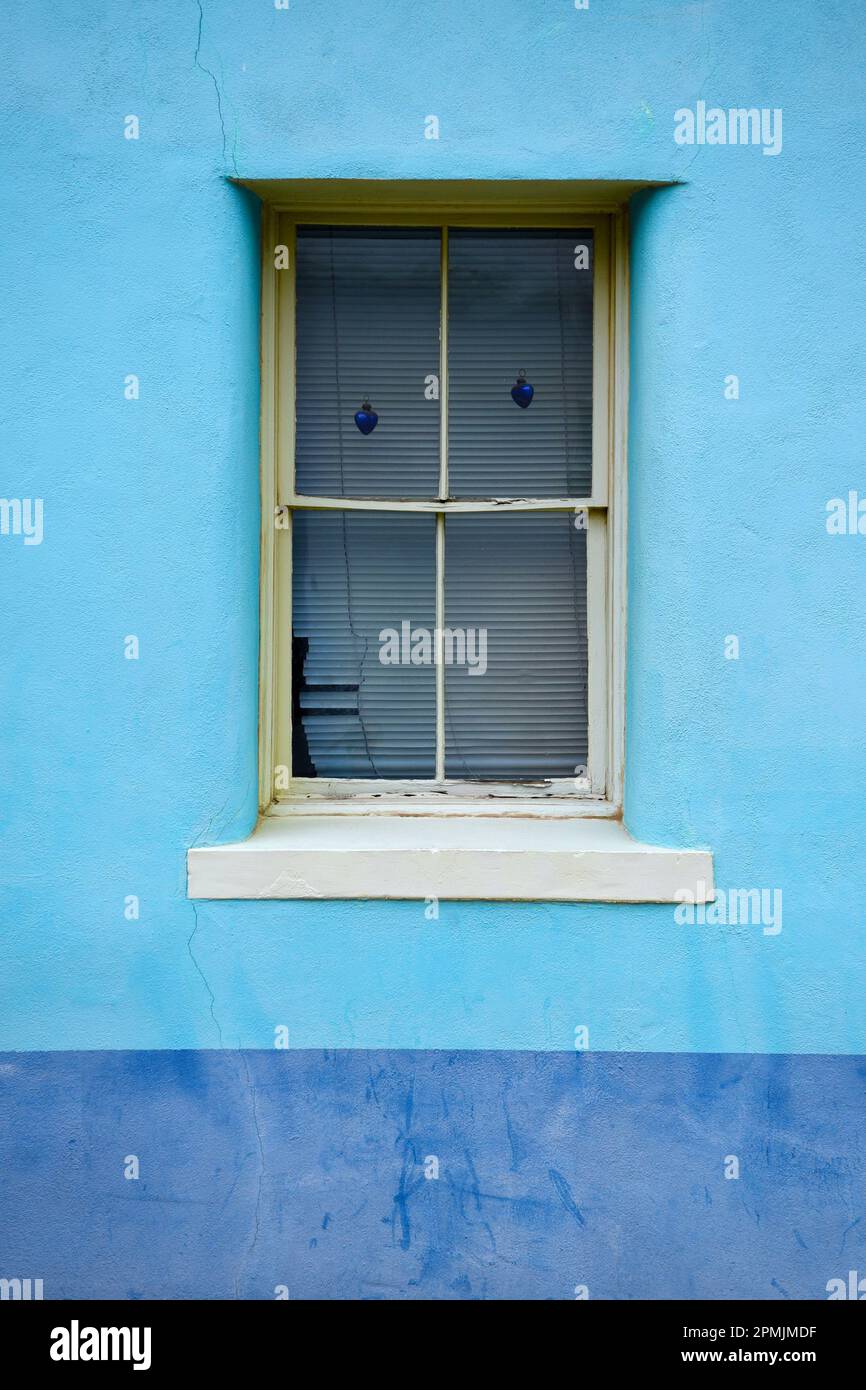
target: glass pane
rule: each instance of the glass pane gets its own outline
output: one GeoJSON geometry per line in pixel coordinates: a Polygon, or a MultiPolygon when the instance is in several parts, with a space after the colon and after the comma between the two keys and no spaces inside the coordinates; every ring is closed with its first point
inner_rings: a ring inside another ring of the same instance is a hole
{"type": "Polygon", "coordinates": [[[450,778],[529,780],[544,777],[574,777],[576,768],[587,761],[586,531],[576,529],[573,514],[501,514],[480,516],[448,516],[446,523],[444,660],[446,664],[446,775],[450,778]]]}
{"type": "Polygon", "coordinates": [[[435,519],[431,516],[301,511],[293,516],[293,776],[427,778],[435,775],[435,669],[431,652],[435,619],[435,519]],[[427,651],[422,637],[430,633],[427,651]]]}
{"type": "Polygon", "coordinates": [[[591,495],[592,419],[592,235],[590,231],[452,229],[449,233],[448,311],[449,411],[449,481],[453,497],[490,496],[578,497],[591,495]],[[534,393],[525,409],[510,394],[522,370],[534,393]]]}
{"type": "Polygon", "coordinates": [[[438,495],[440,416],[438,394],[440,311],[440,234],[437,229],[298,228],[296,262],[297,312],[296,488],[300,495],[413,498],[438,495]],[[367,400],[378,419],[371,433],[363,434],[354,419],[367,400]]]}

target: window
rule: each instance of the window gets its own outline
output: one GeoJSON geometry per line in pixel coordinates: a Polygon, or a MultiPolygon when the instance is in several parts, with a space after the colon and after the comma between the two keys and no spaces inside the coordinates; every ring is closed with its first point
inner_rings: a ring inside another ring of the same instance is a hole
{"type": "Polygon", "coordinates": [[[259,757],[261,818],[247,840],[188,850],[190,898],[357,898],[636,902],[711,901],[713,856],[705,849],[666,849],[633,840],[622,822],[624,717],[627,290],[624,205],[636,185],[515,182],[249,181],[266,203],[263,220],[261,683],[259,757]]]}
{"type": "Polygon", "coordinates": [[[278,342],[295,367],[278,375],[279,490],[277,496],[272,795],[276,801],[355,799],[561,800],[612,803],[615,797],[610,741],[609,478],[611,467],[610,217],[558,218],[559,225],[486,225],[465,221],[397,223],[294,221],[284,215],[278,228],[285,266],[278,274],[278,342]]]}

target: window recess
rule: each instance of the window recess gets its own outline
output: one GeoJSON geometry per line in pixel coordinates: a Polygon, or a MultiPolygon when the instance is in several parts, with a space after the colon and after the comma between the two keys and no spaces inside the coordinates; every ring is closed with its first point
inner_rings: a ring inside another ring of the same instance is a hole
{"type": "Polygon", "coordinates": [[[628,345],[626,203],[638,184],[537,181],[343,181],[245,181],[263,199],[261,681],[259,746],[261,818],[252,835],[239,843],[189,849],[190,898],[331,898],[675,902],[686,888],[698,903],[714,898],[712,854],[705,849],[664,848],[634,841],[621,821],[624,735],[626,412],[628,345]],[[380,661],[386,628],[394,663],[380,661]],[[589,278],[570,278],[588,258],[589,278]],[[432,621],[432,660],[423,636],[432,621]]]}

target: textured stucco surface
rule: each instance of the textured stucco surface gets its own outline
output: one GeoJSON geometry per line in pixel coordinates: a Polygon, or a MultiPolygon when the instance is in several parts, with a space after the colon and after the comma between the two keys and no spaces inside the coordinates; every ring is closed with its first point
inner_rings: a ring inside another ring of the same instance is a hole
{"type": "Polygon", "coordinates": [[[631,1054],[209,1051],[0,1056],[0,1166],[16,1180],[0,1184],[3,1274],[43,1278],[45,1298],[273,1298],[280,1285],[292,1299],[573,1299],[579,1285],[594,1299],[826,1299],[828,1281],[865,1268],[866,1236],[860,1214],[866,1157],[865,1068],[857,1058],[631,1054]],[[138,1159],[138,1178],[125,1178],[132,1156],[138,1159]]]}
{"type": "Polygon", "coordinates": [[[827,536],[825,502],[863,484],[866,256],[862,235],[864,38],[858,7],[838,0],[682,3],[596,0],[582,13],[567,0],[447,0],[431,5],[261,3],[13,3],[0,13],[4,255],[2,495],[44,498],[44,543],[0,536],[2,607],[0,1044],[8,1049],[269,1047],[281,1023],[296,1047],[569,1049],[576,1024],[589,1026],[591,1047],[637,1051],[866,1052],[863,785],[866,537],[827,536]],[[422,903],[189,904],[184,895],[187,847],[245,835],[256,809],[258,205],[226,181],[234,173],[251,176],[644,178],[682,182],[641,199],[634,212],[627,818],[634,833],[663,844],[711,846],[720,886],[782,888],[784,929],[676,926],[667,907],[443,905],[438,922],[425,920],[422,903]],[[672,112],[697,101],[784,110],[784,149],[677,147],[672,112]],[[725,635],[740,636],[740,661],[723,660],[725,635]],[[139,636],[140,661],[123,660],[125,635],[139,636]],[[140,400],[123,399],[126,374],[140,376],[140,400]],[[726,374],[740,376],[740,400],[723,399],[726,374]],[[140,140],[123,139],[127,114],[140,116],[140,140]],[[422,138],[429,113],[442,122],[439,142],[422,138]],[[125,920],[124,898],[135,894],[141,919],[125,920]]]}

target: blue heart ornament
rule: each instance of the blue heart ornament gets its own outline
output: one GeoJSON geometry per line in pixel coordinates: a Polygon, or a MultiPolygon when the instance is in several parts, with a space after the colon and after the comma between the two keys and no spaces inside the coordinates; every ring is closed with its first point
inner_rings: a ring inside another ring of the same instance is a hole
{"type": "Polygon", "coordinates": [[[518,378],[515,384],[511,389],[511,396],[513,400],[520,408],[525,409],[529,406],[532,401],[534,394],[534,388],[525,380],[525,376],[521,373],[518,378]]]}
{"type": "Polygon", "coordinates": [[[368,435],[375,429],[378,422],[378,415],[372,408],[369,401],[365,400],[362,404],[361,409],[355,413],[354,418],[355,423],[359,431],[364,435],[368,435]]]}

